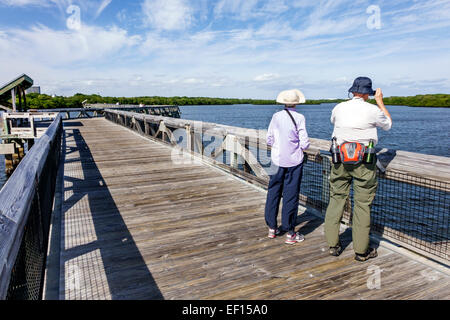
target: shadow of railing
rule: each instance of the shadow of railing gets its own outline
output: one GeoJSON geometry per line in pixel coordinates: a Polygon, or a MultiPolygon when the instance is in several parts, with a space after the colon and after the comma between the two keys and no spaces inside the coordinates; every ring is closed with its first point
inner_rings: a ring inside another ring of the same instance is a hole
{"type": "MultiPolygon", "coordinates": [[[[65,136],[63,142],[65,146],[63,151],[78,152],[80,158],[68,160],[73,164],[79,163],[82,170],[82,178],[65,176],[63,181],[70,182],[72,186],[64,188],[64,192],[70,191],[71,196],[63,202],[63,206],[62,243],[61,266],[71,266],[71,270],[62,270],[66,277],[64,285],[74,286],[70,281],[81,281],[77,279],[66,279],[75,276],[83,278],[83,267],[75,264],[80,263],[89,270],[89,283],[83,284],[74,295],[65,288],[59,288],[63,299],[79,299],[84,298],[80,291],[97,290],[99,298],[106,298],[130,300],[139,300],[146,299],[160,300],[164,299],[121,214],[115,203],[108,186],[94,160],[90,150],[79,130],[72,127],[73,137],[76,147],[65,145],[65,136]],[[102,281],[91,277],[101,277],[104,273],[108,288],[102,288],[102,281]],[[93,225],[95,236],[86,234],[93,225]],[[79,228],[82,234],[74,234],[74,228],[79,228]],[[69,231],[67,221],[73,218],[69,231]],[[93,273],[93,268],[101,269],[93,273]],[[86,242],[86,238],[95,240],[86,242]],[[104,297],[99,293],[104,292],[104,297]],[[70,296],[66,297],[68,291],[70,296]],[[90,284],[94,288],[89,288],[90,284]]],[[[70,125],[65,125],[66,130],[70,130],[70,125]]]]}

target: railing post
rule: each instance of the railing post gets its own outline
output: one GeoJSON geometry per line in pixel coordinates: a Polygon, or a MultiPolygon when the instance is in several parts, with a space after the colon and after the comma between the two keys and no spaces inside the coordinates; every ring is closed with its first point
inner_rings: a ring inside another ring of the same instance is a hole
{"type": "Polygon", "coordinates": [[[233,168],[238,169],[238,160],[237,145],[238,143],[237,138],[236,136],[232,136],[232,140],[231,138],[232,144],[231,153],[230,166],[233,168]]]}
{"type": "Polygon", "coordinates": [[[202,133],[198,134],[197,135],[194,131],[194,138],[195,144],[197,147],[197,151],[203,158],[204,152],[204,150],[202,138],[202,133]]]}
{"type": "Polygon", "coordinates": [[[12,88],[11,91],[11,96],[12,102],[13,112],[16,112],[17,111],[16,104],[16,93],[15,88],[12,88]]]}
{"type": "Polygon", "coordinates": [[[145,135],[148,135],[146,136],[150,135],[150,132],[149,125],[145,118],[144,119],[144,131],[145,135]]]}
{"type": "Polygon", "coordinates": [[[32,117],[31,115],[29,120],[30,120],[31,131],[34,138],[37,138],[37,134],[35,124],[33,115],[32,117]]]}
{"type": "MultiPolygon", "coordinates": [[[[247,135],[245,138],[244,149],[245,155],[244,159],[249,159],[250,152],[249,147],[249,138],[247,135]]],[[[243,166],[244,172],[249,173],[251,172],[251,168],[247,162],[248,161],[244,161],[243,166]]]]}
{"type": "Polygon", "coordinates": [[[186,140],[186,147],[188,151],[193,152],[194,150],[193,138],[191,132],[191,127],[188,123],[186,126],[185,124],[186,140]]]}
{"type": "Polygon", "coordinates": [[[3,124],[4,128],[3,127],[3,132],[5,135],[9,135],[10,131],[9,123],[6,117],[6,113],[5,112],[3,120],[3,124]]]}

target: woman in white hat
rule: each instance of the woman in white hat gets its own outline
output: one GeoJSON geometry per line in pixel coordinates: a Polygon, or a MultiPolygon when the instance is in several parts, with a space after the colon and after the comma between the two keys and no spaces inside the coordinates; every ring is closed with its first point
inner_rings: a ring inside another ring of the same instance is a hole
{"type": "Polygon", "coordinates": [[[310,144],[305,125],[305,117],[296,111],[296,104],[306,103],[305,97],[301,91],[295,89],[283,91],[277,96],[277,103],[285,105],[284,110],[274,114],[269,126],[267,136],[267,144],[272,147],[271,154],[272,162],[279,168],[275,174],[270,176],[270,178],[265,209],[265,219],[269,229],[269,238],[274,238],[281,232],[287,232],[285,243],[292,244],[303,241],[305,236],[295,231],[295,225],[298,212],[298,200],[303,169],[304,151],[308,148],[310,144]],[[277,225],[277,218],[281,197],[283,197],[282,218],[282,223],[279,229],[277,225]]]}

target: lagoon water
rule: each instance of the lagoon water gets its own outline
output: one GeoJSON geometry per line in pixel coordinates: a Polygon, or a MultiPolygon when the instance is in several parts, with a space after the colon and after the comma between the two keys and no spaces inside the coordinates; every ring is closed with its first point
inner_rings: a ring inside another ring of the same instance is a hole
{"type": "MultiPolygon", "coordinates": [[[[427,154],[450,157],[450,141],[449,136],[450,108],[414,108],[403,106],[387,106],[393,118],[393,128],[387,132],[379,130],[379,147],[395,149],[427,154]]],[[[217,123],[234,126],[257,129],[267,129],[273,114],[283,108],[278,105],[227,105],[223,106],[180,106],[182,118],[217,123]]],[[[330,119],[331,112],[336,104],[322,104],[320,105],[301,105],[296,108],[305,116],[307,130],[310,137],[330,140],[333,129],[330,119]]],[[[0,155],[0,188],[6,181],[4,170],[4,157],[0,155]]]]}

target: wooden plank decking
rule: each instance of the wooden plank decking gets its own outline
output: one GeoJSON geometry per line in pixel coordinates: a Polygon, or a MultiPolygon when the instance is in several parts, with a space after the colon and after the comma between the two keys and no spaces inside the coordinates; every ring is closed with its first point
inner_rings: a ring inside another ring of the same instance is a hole
{"type": "Polygon", "coordinates": [[[265,192],[238,180],[223,172],[199,161],[176,163],[171,160],[172,148],[143,138],[102,118],[66,122],[63,142],[64,166],[60,230],[57,223],[52,226],[53,232],[60,233],[60,248],[49,257],[47,283],[58,277],[57,285],[52,287],[47,284],[46,299],[311,299],[450,299],[450,276],[382,246],[378,247],[379,257],[363,264],[354,261],[351,240],[351,232],[344,232],[346,250],[338,259],[328,255],[323,234],[322,220],[307,211],[298,218],[300,231],[306,236],[306,241],[293,246],[284,245],[284,237],[268,240],[264,217],[265,192]],[[382,269],[380,289],[368,289],[368,283],[376,268],[382,269]]]}

